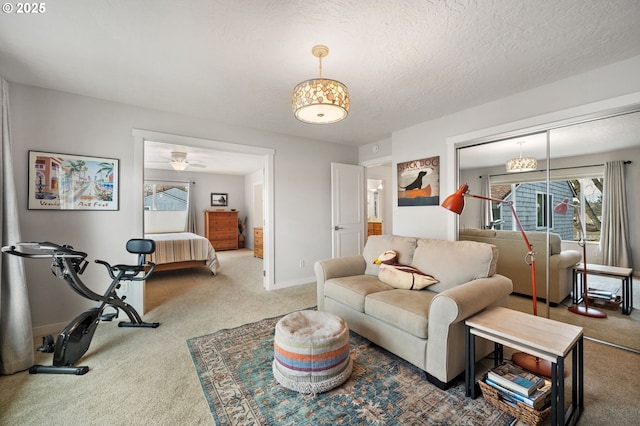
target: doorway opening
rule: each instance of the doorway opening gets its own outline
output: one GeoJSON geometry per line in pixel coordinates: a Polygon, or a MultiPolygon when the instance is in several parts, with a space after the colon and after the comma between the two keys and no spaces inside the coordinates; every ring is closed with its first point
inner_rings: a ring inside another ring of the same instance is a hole
{"type": "MultiPolygon", "coordinates": [[[[262,181],[263,189],[263,215],[262,222],[264,230],[263,235],[264,242],[263,275],[263,287],[268,290],[272,289],[274,285],[274,275],[273,242],[272,232],[274,219],[273,206],[274,181],[273,176],[273,156],[276,152],[272,149],[216,141],[135,129],[132,131],[134,139],[134,172],[133,181],[139,191],[134,191],[133,209],[137,213],[133,215],[135,233],[142,236],[144,232],[143,203],[143,190],[145,175],[144,165],[145,157],[145,143],[150,142],[166,144],[173,146],[182,146],[195,151],[208,150],[218,152],[227,156],[235,154],[243,156],[256,156],[260,158],[262,163],[262,170],[257,172],[246,178],[247,181],[253,181],[258,175],[262,181]]],[[[144,287],[140,286],[139,293],[129,295],[128,302],[144,313],[144,287]]],[[[253,193],[249,192],[248,201],[243,203],[246,209],[253,201],[253,193]]],[[[226,192],[213,187],[201,190],[215,192],[226,192]]],[[[245,182],[243,192],[251,191],[245,182]]]]}

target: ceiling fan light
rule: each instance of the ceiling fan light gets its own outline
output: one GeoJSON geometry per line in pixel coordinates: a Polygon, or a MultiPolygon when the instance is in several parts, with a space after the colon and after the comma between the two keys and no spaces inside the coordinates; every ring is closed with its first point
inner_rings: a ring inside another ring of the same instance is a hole
{"type": "Polygon", "coordinates": [[[181,171],[185,170],[189,165],[189,163],[185,161],[175,160],[174,160],[170,162],[170,164],[174,170],[181,171]]]}

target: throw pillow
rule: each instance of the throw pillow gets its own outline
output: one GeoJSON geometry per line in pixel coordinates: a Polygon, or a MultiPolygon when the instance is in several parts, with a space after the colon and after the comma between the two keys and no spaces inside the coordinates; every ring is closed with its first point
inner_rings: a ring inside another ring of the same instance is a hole
{"type": "Polygon", "coordinates": [[[414,267],[402,265],[389,265],[384,263],[380,265],[378,277],[383,282],[395,288],[414,290],[420,290],[439,282],[438,280],[431,276],[423,273],[414,267]]]}
{"type": "Polygon", "coordinates": [[[392,250],[386,250],[375,259],[374,259],[373,263],[378,265],[383,264],[397,264],[398,254],[396,251],[392,250]]]}

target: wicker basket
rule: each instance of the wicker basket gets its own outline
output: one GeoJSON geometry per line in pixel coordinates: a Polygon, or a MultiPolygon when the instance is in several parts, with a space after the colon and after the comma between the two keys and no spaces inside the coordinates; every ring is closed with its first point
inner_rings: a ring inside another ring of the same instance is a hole
{"type": "Polygon", "coordinates": [[[529,407],[522,403],[518,402],[516,407],[506,403],[500,397],[498,390],[487,384],[483,378],[479,383],[484,399],[491,404],[521,421],[530,425],[540,425],[551,412],[551,406],[549,405],[546,409],[539,411],[529,407]]]}

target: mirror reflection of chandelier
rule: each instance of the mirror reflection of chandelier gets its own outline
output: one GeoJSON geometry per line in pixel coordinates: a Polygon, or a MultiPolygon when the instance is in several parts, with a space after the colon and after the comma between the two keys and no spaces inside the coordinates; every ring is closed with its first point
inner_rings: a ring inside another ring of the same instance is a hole
{"type": "Polygon", "coordinates": [[[526,142],[522,141],[517,142],[520,146],[520,156],[511,160],[507,161],[506,166],[506,171],[512,173],[534,171],[537,169],[537,159],[530,157],[522,157],[522,145],[526,142]]]}
{"type": "Polygon", "coordinates": [[[338,122],[346,117],[349,111],[350,101],[348,90],[344,84],[338,81],[322,78],[322,58],[328,55],[329,51],[328,47],[321,45],[317,45],[312,48],[312,54],[319,58],[319,78],[304,81],[298,84],[294,89],[292,97],[292,106],[295,117],[299,120],[307,123],[320,124],[326,124],[338,122]]]}

